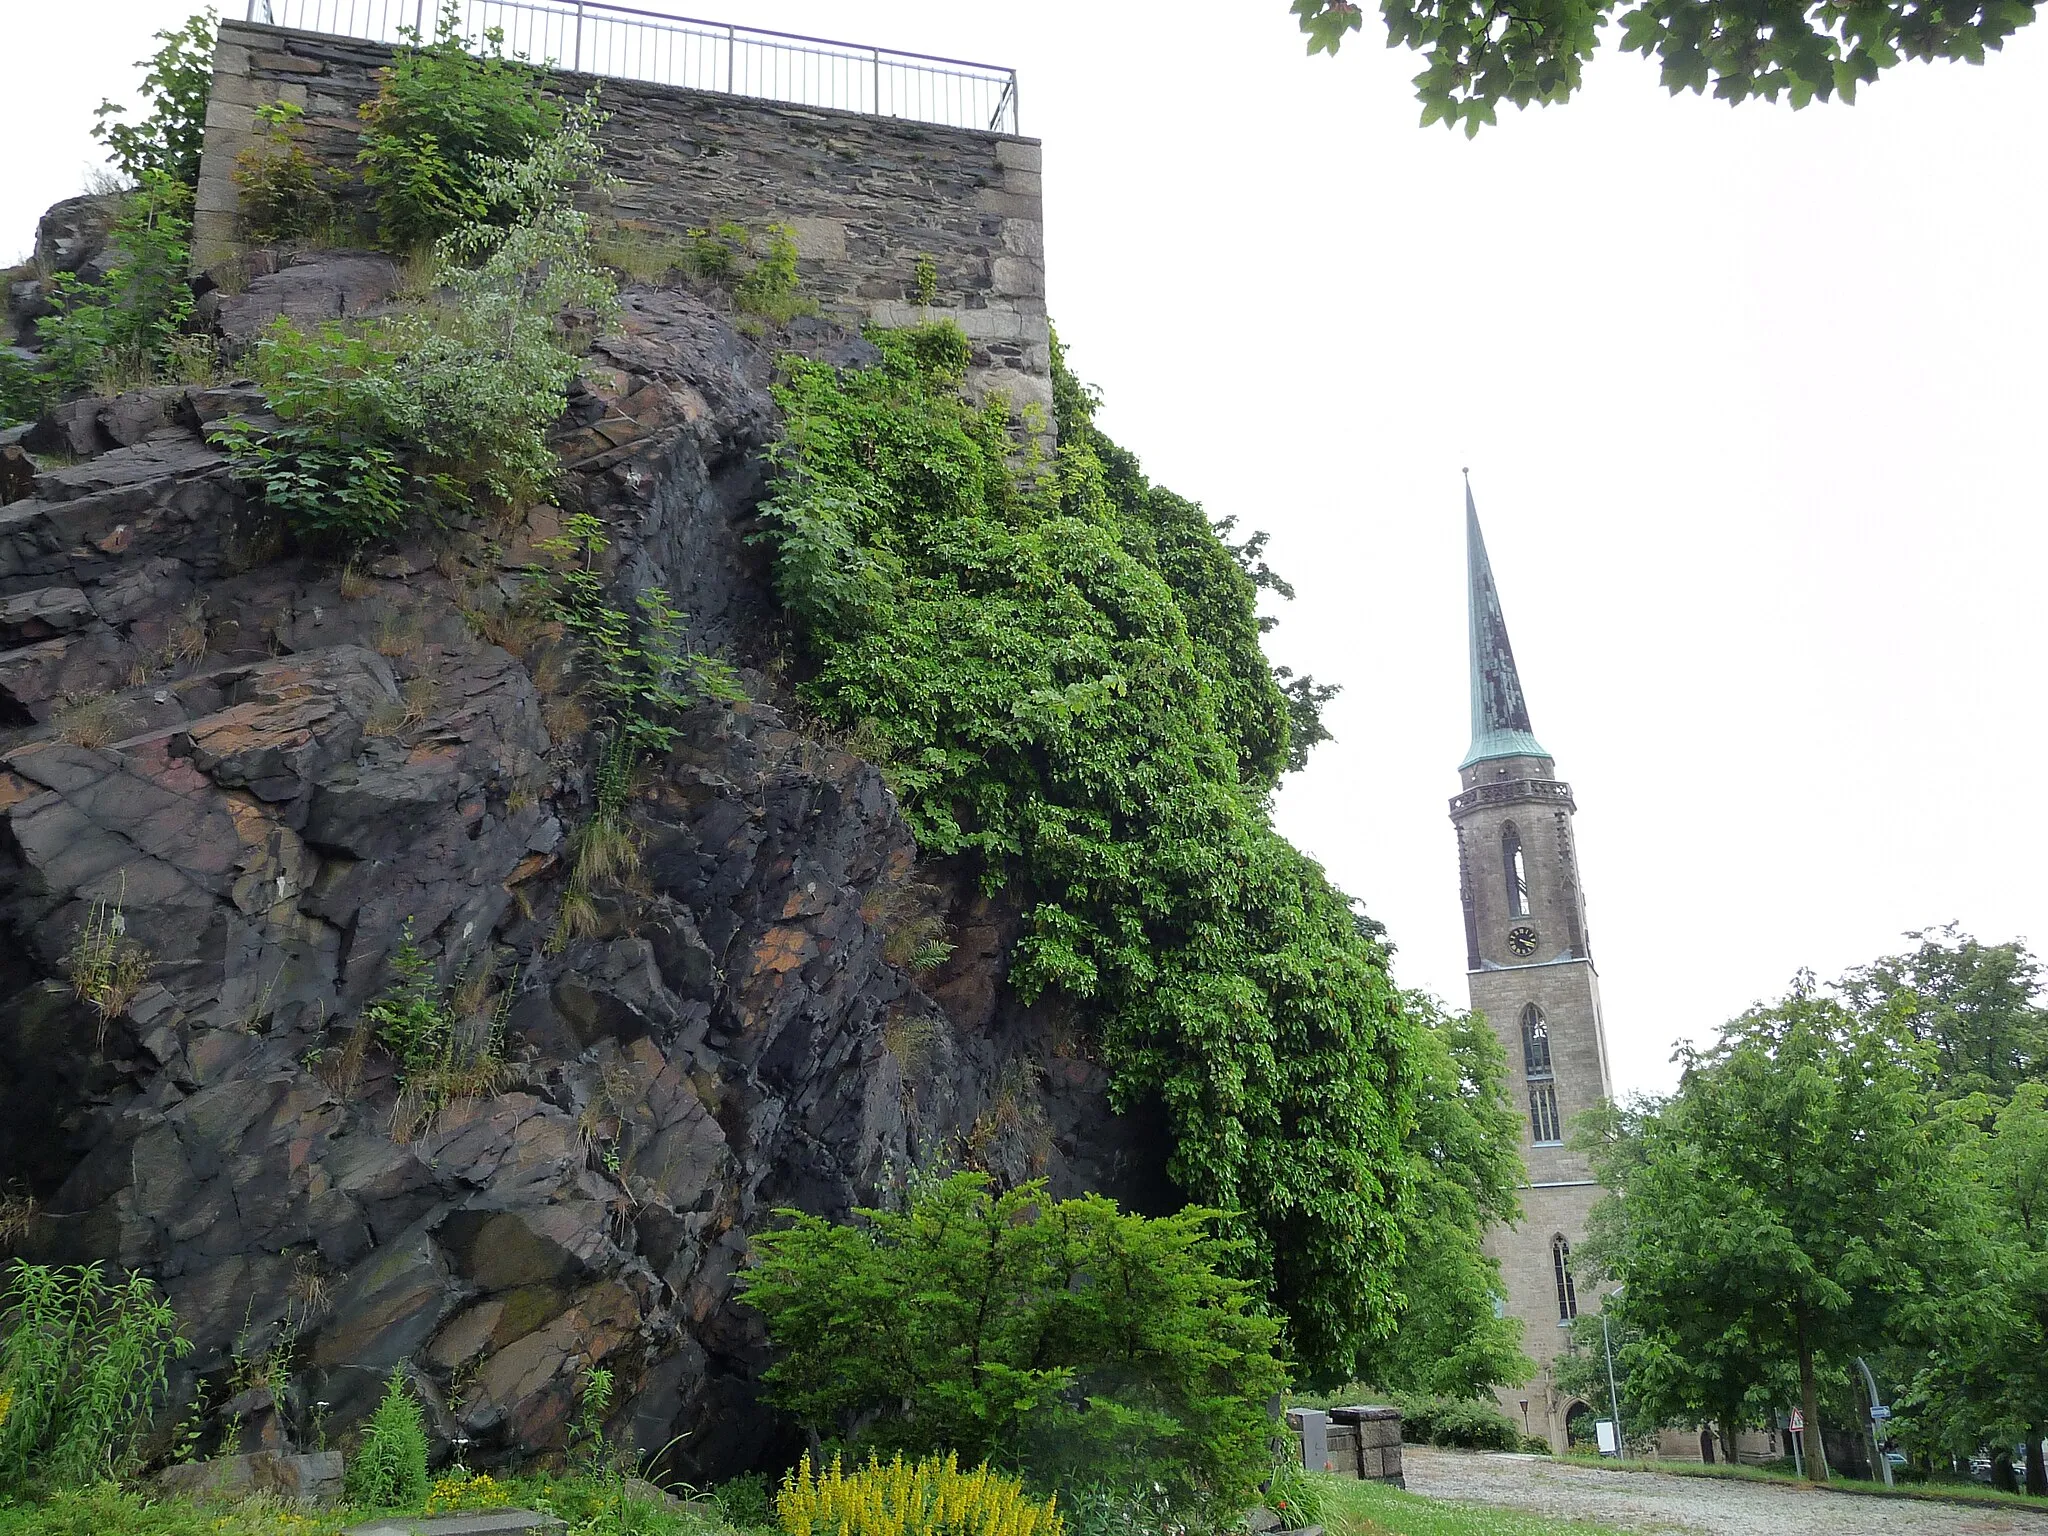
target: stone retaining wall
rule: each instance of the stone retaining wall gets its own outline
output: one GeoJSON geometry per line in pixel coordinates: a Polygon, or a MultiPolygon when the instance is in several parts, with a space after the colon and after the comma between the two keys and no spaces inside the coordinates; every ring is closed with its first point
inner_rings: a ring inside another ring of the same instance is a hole
{"type": "MultiPolygon", "coordinates": [[[[974,390],[1002,388],[1020,408],[1031,402],[1050,412],[1050,351],[1044,292],[1039,143],[1032,139],[561,72],[555,79],[565,96],[601,85],[609,167],[625,182],[610,211],[629,226],[674,237],[730,219],[757,231],[779,222],[795,231],[805,289],[838,318],[897,325],[950,316],[975,344],[974,390]],[[918,257],[930,256],[938,274],[938,302],[925,311],[913,301],[918,257]]],[[[372,96],[392,50],[383,45],[226,20],[220,25],[195,217],[194,260],[203,267],[230,253],[238,236],[237,193],[230,175],[240,154],[260,139],[256,108],[280,99],[304,107],[307,147],[327,163],[351,166],[359,146],[357,108],[372,96]]]]}

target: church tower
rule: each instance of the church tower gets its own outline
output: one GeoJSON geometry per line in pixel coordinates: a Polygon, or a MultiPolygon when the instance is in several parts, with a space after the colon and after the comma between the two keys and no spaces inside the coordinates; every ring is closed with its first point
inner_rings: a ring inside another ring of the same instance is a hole
{"type": "Polygon", "coordinates": [[[1510,1418],[1563,1450],[1570,1423],[1590,1406],[1552,1390],[1550,1368],[1581,1305],[1572,1259],[1598,1191],[1587,1158],[1564,1145],[1572,1118],[1610,1096],[1606,1046],[1572,829],[1575,800],[1533,732],[1468,481],[1466,492],[1472,742],[1460,766],[1461,792],[1449,802],[1457,843],[1471,1007],[1491,1024],[1507,1054],[1512,1098],[1522,1112],[1522,1153],[1527,1170],[1520,1225],[1489,1233],[1488,1250],[1500,1261],[1509,1314],[1524,1321],[1523,1350],[1538,1366],[1529,1383],[1497,1389],[1510,1418]]]}

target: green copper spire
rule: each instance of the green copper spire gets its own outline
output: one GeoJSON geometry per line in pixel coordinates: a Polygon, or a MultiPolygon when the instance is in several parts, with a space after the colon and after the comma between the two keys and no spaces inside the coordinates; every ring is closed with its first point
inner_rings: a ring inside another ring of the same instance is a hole
{"type": "Polygon", "coordinates": [[[1466,486],[1472,731],[1472,743],[1460,769],[1485,760],[1517,756],[1550,757],[1534,737],[1467,476],[1466,486]]]}

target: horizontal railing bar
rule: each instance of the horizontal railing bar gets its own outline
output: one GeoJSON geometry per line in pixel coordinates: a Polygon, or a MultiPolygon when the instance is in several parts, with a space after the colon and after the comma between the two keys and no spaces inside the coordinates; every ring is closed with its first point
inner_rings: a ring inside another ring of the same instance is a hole
{"type": "MultiPolygon", "coordinates": [[[[977,70],[985,70],[1005,78],[1012,73],[1011,67],[844,41],[713,21],[672,13],[651,11],[609,3],[605,0],[585,0],[585,12],[600,11],[715,29],[721,37],[730,32],[751,37],[767,37],[817,44],[854,51],[864,58],[876,53],[886,58],[899,58],[954,65],[977,70]]],[[[555,0],[572,8],[567,13],[573,15],[574,0],[555,0]]],[[[534,9],[553,9],[527,0],[534,9]]]]}

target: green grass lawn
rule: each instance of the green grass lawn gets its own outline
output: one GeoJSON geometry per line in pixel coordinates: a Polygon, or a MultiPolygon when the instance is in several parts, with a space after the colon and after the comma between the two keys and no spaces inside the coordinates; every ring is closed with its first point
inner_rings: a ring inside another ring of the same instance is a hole
{"type": "Polygon", "coordinates": [[[1331,1478],[1325,1480],[1326,1525],[1333,1536],[1628,1536],[1610,1526],[1558,1521],[1535,1513],[1445,1502],[1402,1492],[1381,1484],[1331,1478]]]}

